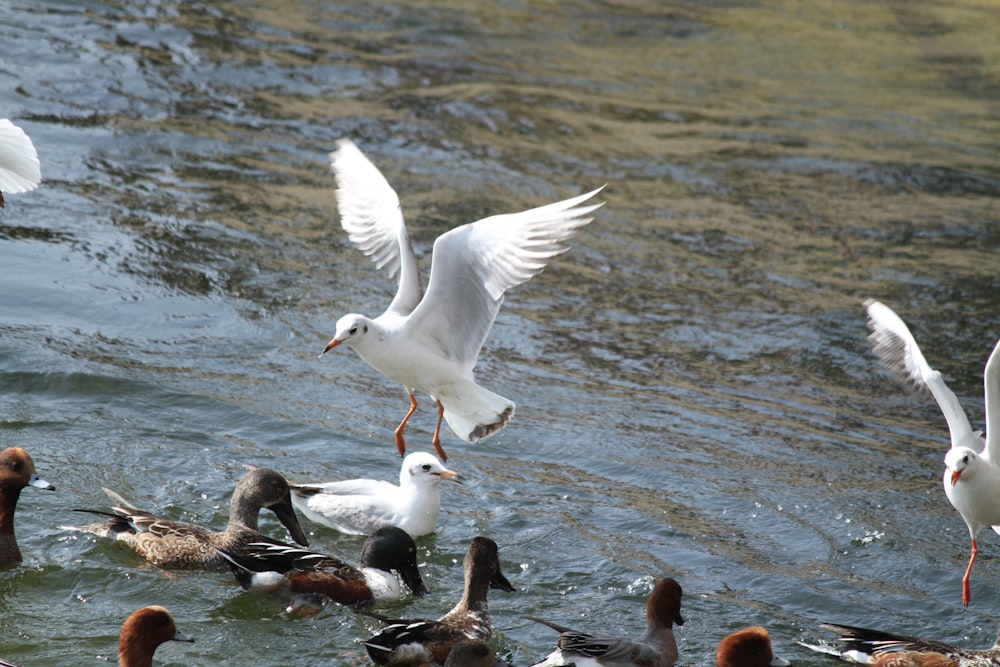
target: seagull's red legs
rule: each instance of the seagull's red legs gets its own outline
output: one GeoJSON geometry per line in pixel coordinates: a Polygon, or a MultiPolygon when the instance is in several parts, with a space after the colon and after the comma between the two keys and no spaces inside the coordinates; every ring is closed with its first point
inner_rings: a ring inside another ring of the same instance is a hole
{"type": "Polygon", "coordinates": [[[444,406],[438,399],[437,403],[438,409],[438,418],[437,423],[433,437],[432,442],[438,455],[442,461],[447,461],[447,456],[441,446],[440,441],[440,432],[444,411],[444,406]]]}
{"type": "Polygon", "coordinates": [[[397,448],[401,457],[405,456],[405,450],[406,446],[403,434],[404,429],[408,421],[417,409],[417,402],[414,394],[410,391],[409,396],[411,403],[409,410],[399,425],[395,430],[395,440],[397,448]]]}
{"type": "Polygon", "coordinates": [[[969,581],[974,561],[975,561],[978,553],[978,548],[976,539],[972,539],[972,543],[971,556],[964,576],[962,581],[963,587],[962,601],[963,605],[968,606],[971,600],[971,589],[969,581]]]}

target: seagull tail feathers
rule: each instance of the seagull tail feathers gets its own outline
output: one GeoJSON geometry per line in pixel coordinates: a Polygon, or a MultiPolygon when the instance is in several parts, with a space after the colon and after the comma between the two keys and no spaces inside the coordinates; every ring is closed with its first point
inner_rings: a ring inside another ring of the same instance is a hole
{"type": "Polygon", "coordinates": [[[515,412],[515,403],[470,381],[455,384],[454,392],[447,396],[437,396],[444,407],[444,417],[450,427],[455,433],[468,442],[472,443],[490,436],[505,426],[515,412]]]}

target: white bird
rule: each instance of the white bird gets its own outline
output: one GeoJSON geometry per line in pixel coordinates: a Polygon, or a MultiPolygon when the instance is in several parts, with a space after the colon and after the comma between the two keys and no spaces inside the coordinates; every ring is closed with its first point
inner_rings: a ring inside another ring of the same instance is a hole
{"type": "Polygon", "coordinates": [[[557,256],[569,249],[563,243],[593,219],[590,214],[603,204],[580,206],[603,188],[573,198],[518,213],[493,216],[452,229],[436,238],[428,287],[423,298],[415,255],[410,244],[397,195],[382,174],[351,141],[341,140],[329,159],[337,181],[336,195],[342,225],[352,242],[392,275],[400,273],[398,292],[385,312],[374,319],[358,314],[347,314],[338,321],[335,334],[323,353],[345,342],[373,368],[406,387],[411,407],[395,431],[395,441],[401,457],[405,452],[404,428],[417,407],[414,391],[426,392],[438,405],[438,420],[432,441],[441,460],[448,460],[439,442],[442,417],[459,437],[471,443],[494,434],[506,424],[515,411],[515,403],[476,384],[473,372],[478,356],[502,303],[504,291],[537,275],[557,256]]]}
{"type": "Polygon", "coordinates": [[[12,123],[9,119],[0,118],[0,207],[4,205],[3,193],[22,193],[35,189],[41,181],[40,165],[36,150],[31,140],[22,129],[12,123]]]}
{"type": "Polygon", "coordinates": [[[385,480],[359,479],[318,484],[294,484],[290,486],[293,505],[310,520],[349,534],[370,534],[384,526],[396,526],[413,537],[429,534],[435,530],[440,510],[439,482],[446,480],[462,483],[460,474],[448,469],[431,453],[415,452],[406,456],[402,462],[399,487],[385,480]]]}
{"type": "Polygon", "coordinates": [[[967,606],[971,600],[970,574],[978,553],[977,534],[988,525],[1000,534],[1000,420],[1000,340],[995,346],[985,366],[984,379],[986,421],[986,437],[973,429],[955,394],[946,386],[940,374],[928,365],[906,325],[891,309],[879,302],[869,299],[864,302],[872,332],[869,337],[875,354],[887,369],[895,373],[911,388],[928,391],[933,395],[944,415],[950,431],[951,447],[944,459],[946,467],[943,477],[943,486],[948,499],[966,522],[972,540],[971,555],[963,579],[962,603],[967,606]]]}

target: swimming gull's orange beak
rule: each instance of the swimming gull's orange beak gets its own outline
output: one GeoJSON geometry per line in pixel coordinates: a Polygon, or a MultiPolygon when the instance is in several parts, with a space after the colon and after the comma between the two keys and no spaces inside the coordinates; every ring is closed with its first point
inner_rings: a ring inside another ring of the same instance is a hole
{"type": "Polygon", "coordinates": [[[450,470],[446,470],[441,473],[437,473],[441,479],[456,482],[460,484],[464,484],[464,480],[460,474],[454,471],[450,470]]]}

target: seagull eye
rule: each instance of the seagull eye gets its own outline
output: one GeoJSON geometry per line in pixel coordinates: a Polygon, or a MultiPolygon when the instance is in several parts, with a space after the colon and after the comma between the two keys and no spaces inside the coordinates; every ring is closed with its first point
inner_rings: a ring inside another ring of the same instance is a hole
{"type": "Polygon", "coordinates": [[[963,456],[963,462],[967,464],[969,461],[969,457],[967,454],[963,456]]]}
{"type": "Polygon", "coordinates": [[[357,325],[354,326],[353,325],[349,331],[350,336],[351,335],[355,335],[356,334],[358,329],[357,325]]]}
{"type": "Polygon", "coordinates": [[[430,471],[431,467],[430,464],[425,464],[421,466],[422,470],[426,471],[430,471]]]}

